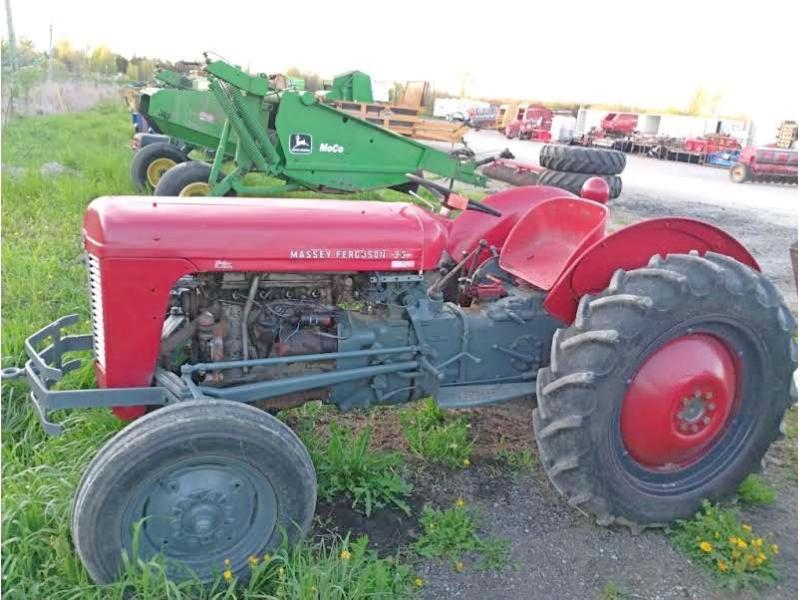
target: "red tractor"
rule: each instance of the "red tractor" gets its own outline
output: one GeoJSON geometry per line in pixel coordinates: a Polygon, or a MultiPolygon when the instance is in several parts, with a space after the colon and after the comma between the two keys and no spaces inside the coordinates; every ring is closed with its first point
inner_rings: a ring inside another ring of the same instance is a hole
{"type": "Polygon", "coordinates": [[[550,131],[552,124],[553,112],[544,106],[534,105],[522,106],[518,109],[517,117],[506,126],[505,134],[508,139],[517,138],[527,140],[531,140],[549,142],[551,135],[550,131]]]}
{"type": "Polygon", "coordinates": [[[533,429],[546,475],[571,505],[603,525],[658,526],[693,514],[704,498],[716,499],[734,492],[741,480],[760,465],[788,406],[796,353],[794,318],[751,254],[735,239],[715,226],[686,218],[654,218],[606,235],[608,186],[600,179],[587,180],[581,198],[553,187],[525,187],[498,192],[479,204],[417,177],[418,182],[442,194],[445,207],[462,211],[454,220],[407,203],[227,198],[106,197],[91,202],[82,223],[93,318],[91,335],[64,335],[79,317],[63,317],[27,339],[25,368],[4,370],[4,377],[25,377],[44,429],[57,434],[50,412],[81,407],[111,407],[119,417],[133,420],[104,446],[87,467],[74,499],[70,528],[77,552],[95,582],[110,582],[121,574],[123,551],[143,559],[164,555],[170,577],[211,581],[225,558],[236,575],[248,573],[248,558],[273,550],[285,534],[293,542],[308,532],[316,505],[316,471],[300,439],[269,411],[320,398],[344,410],[406,402],[431,395],[444,408],[472,407],[534,396],[533,429]],[[65,355],[93,348],[98,390],[53,389],[79,362],[65,355]]]}
{"type": "Polygon", "coordinates": [[[736,183],[743,183],[748,181],[798,184],[798,150],[773,147],[761,147],[747,146],[740,154],[737,163],[730,168],[730,179],[736,183]]]}

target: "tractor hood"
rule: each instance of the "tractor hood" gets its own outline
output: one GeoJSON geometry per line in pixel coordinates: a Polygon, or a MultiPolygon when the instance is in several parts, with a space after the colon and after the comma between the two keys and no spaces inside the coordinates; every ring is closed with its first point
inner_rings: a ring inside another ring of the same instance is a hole
{"type": "Polygon", "coordinates": [[[288,199],[130,197],[104,197],[93,201],[86,211],[83,228],[86,251],[99,258],[178,258],[190,261],[199,271],[246,270],[266,270],[278,272],[317,271],[418,271],[436,268],[446,245],[447,227],[443,220],[412,204],[356,201],[288,199]]]}

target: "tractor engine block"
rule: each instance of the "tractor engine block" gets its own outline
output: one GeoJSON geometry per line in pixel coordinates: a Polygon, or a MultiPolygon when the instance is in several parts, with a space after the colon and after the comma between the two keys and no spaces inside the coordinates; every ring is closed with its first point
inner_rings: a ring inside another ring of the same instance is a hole
{"type": "Polygon", "coordinates": [[[542,309],[543,292],[507,285],[504,296],[462,306],[454,302],[446,302],[441,293],[428,286],[438,275],[383,273],[310,273],[302,274],[233,272],[195,275],[182,278],[173,288],[162,332],[159,367],[179,375],[182,364],[209,364],[209,369],[192,374],[195,384],[217,388],[290,378],[309,377],[335,371],[364,370],[365,377],[272,398],[259,404],[268,408],[292,406],[313,399],[331,401],[343,409],[364,408],[374,404],[397,404],[429,395],[466,394],[473,385],[500,397],[531,388],[537,370],[546,364],[547,344],[558,324],[542,309]],[[245,364],[214,369],[213,363],[327,354],[348,353],[321,360],[272,361],[268,364],[245,364]],[[409,364],[408,370],[392,370],[392,364],[409,364]],[[386,372],[369,375],[376,366],[386,372]],[[380,354],[379,349],[390,349],[387,355],[380,354]]]}

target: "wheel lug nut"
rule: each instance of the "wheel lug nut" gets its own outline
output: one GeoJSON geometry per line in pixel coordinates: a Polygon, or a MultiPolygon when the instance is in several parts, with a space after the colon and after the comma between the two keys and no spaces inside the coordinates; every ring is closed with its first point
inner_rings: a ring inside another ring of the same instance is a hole
{"type": "Polygon", "coordinates": [[[688,425],[685,423],[681,423],[680,426],[681,431],[687,431],[688,429],[688,425]]]}
{"type": "Polygon", "coordinates": [[[707,406],[707,410],[711,411],[715,410],[716,406],[716,404],[714,403],[709,403],[707,406]]]}
{"type": "Polygon", "coordinates": [[[699,429],[699,427],[695,424],[691,425],[691,428],[690,428],[693,433],[697,432],[699,429]]]}
{"type": "Polygon", "coordinates": [[[710,400],[712,397],[713,399],[713,394],[710,390],[709,392],[706,392],[705,397],[710,400]]]}
{"type": "Polygon", "coordinates": [[[707,425],[711,423],[711,418],[707,416],[705,418],[704,416],[703,422],[706,426],[707,425]]]}

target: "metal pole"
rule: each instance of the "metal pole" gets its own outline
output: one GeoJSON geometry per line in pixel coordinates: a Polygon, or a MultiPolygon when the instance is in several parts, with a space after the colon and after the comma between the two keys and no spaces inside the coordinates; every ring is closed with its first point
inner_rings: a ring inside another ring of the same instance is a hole
{"type": "Polygon", "coordinates": [[[48,60],[47,83],[50,84],[52,83],[53,68],[53,27],[50,23],[49,30],[49,39],[48,60]]]}
{"type": "Polygon", "coordinates": [[[14,32],[10,0],[5,0],[5,7],[7,15],[7,24],[10,55],[10,64],[12,76],[12,81],[13,83],[13,78],[16,72],[16,57],[15,36],[14,32]]]}

